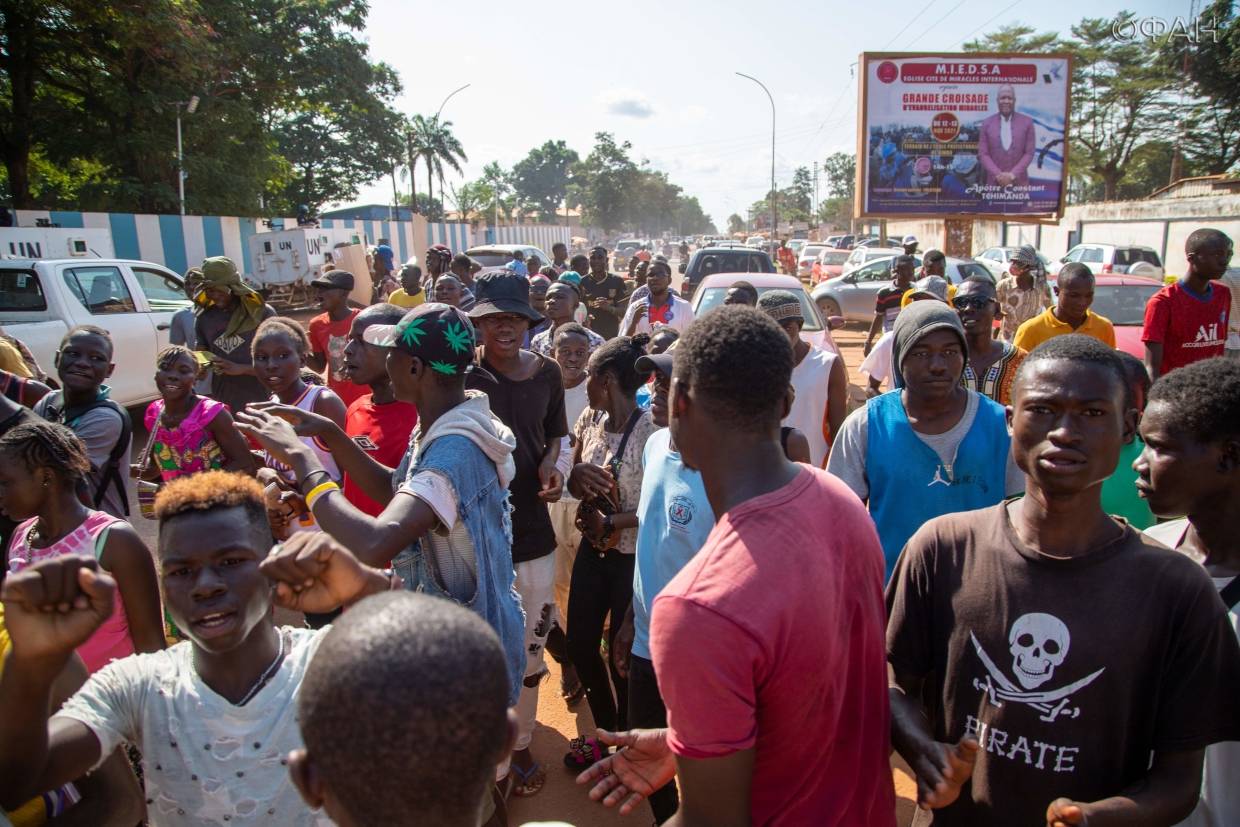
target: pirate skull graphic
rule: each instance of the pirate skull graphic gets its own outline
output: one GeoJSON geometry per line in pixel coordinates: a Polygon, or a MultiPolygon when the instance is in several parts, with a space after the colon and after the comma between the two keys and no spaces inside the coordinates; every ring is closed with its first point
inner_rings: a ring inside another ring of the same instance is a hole
{"type": "Polygon", "coordinates": [[[1035,689],[1052,678],[1055,668],[1063,664],[1070,645],[1070,633],[1065,624],[1054,616],[1043,613],[1029,613],[1018,618],[1011,627],[1009,637],[1010,651],[1013,657],[1013,673],[1021,685],[1028,690],[1035,689]]]}

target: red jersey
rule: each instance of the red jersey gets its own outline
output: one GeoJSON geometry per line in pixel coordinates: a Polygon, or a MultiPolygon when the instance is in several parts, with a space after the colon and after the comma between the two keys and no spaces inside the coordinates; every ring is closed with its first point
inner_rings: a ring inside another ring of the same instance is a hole
{"type": "Polygon", "coordinates": [[[1146,304],[1142,341],[1162,344],[1164,350],[1159,373],[1163,374],[1196,361],[1223,355],[1227,336],[1231,295],[1228,287],[1218,282],[1211,282],[1209,294],[1203,297],[1186,289],[1180,280],[1159,290],[1146,304]]]}
{"type": "Polygon", "coordinates": [[[349,381],[341,376],[344,354],[352,322],[360,310],[351,309],[347,318],[333,323],[326,312],[314,317],[309,324],[309,337],[312,351],[325,357],[327,368],[327,385],[333,391],[348,405],[366,393],[368,388],[349,381]]]}
{"type": "MultiPolygon", "coordinates": [[[[387,467],[396,468],[408,447],[411,434],[417,422],[417,411],[413,405],[399,400],[380,405],[374,403],[371,394],[367,393],[349,405],[346,416],[345,433],[372,458],[387,467]]],[[[367,497],[348,475],[344,475],[343,492],[348,501],[360,510],[372,516],[378,516],[386,506],[367,497]]]]}

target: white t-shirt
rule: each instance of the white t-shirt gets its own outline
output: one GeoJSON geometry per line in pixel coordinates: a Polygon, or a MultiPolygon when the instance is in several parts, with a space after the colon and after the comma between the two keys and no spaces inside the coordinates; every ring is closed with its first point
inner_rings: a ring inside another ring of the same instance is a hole
{"type": "Polygon", "coordinates": [[[830,374],[834,363],[839,357],[834,354],[812,346],[804,359],[792,370],[791,383],[795,390],[795,400],[789,413],[782,424],[796,428],[804,434],[809,442],[811,463],[818,468],[825,468],[829,445],[826,433],[828,429],[827,416],[830,374]]]}
{"type": "Polygon", "coordinates": [[[412,474],[400,487],[396,493],[414,496],[426,503],[438,518],[440,524],[421,538],[423,550],[434,561],[441,586],[461,603],[469,603],[477,592],[477,565],[476,554],[466,524],[458,519],[458,498],[450,481],[441,473],[430,469],[412,474]]]}
{"type": "MultiPolygon", "coordinates": [[[[588,405],[588,399],[586,391],[586,381],[582,380],[576,387],[564,389],[564,397],[567,420],[570,425],[574,424],[588,405]]],[[[562,438],[561,449],[557,463],[557,468],[564,477],[566,483],[572,468],[573,449],[571,433],[562,438]]],[[[577,501],[569,494],[566,484],[561,499],[566,500],[577,501]]]]}
{"type": "MultiPolygon", "coordinates": [[[[1199,802],[1192,814],[1179,824],[1185,827],[1227,827],[1240,824],[1240,750],[1240,742],[1231,741],[1212,744],[1206,748],[1199,802]]],[[[1188,519],[1182,518],[1153,526],[1144,530],[1146,535],[1201,563],[1202,557],[1188,548],[1178,548],[1188,527],[1188,519]]],[[[1240,611],[1230,608],[1230,623],[1240,637],[1240,611]]],[[[1212,577],[1215,586],[1220,592],[1235,578],[1229,577],[1212,577]]]]}
{"type": "MultiPolygon", "coordinates": [[[[669,327],[683,333],[693,320],[693,311],[691,305],[686,300],[672,294],[672,318],[665,324],[656,324],[654,329],[661,327],[669,327]]],[[[646,302],[641,301],[630,303],[619,328],[622,336],[636,315],[638,307],[646,306],[646,302]]],[[[635,335],[641,333],[649,334],[653,331],[647,314],[639,320],[634,330],[635,335]]]]}
{"type": "Polygon", "coordinates": [[[860,371],[867,374],[880,384],[890,381],[893,374],[892,354],[894,339],[894,332],[888,331],[883,334],[873,346],[870,352],[864,359],[859,368],[860,371]]]}
{"type": "Polygon", "coordinates": [[[93,674],[56,715],[80,721],[92,730],[101,744],[101,764],[121,742],[131,742],[142,752],[149,823],[154,827],[173,825],[233,824],[332,825],[326,815],[309,810],[288,777],[287,753],[304,746],[296,718],[298,693],[306,669],[326,630],[283,628],[285,655],[279,670],[248,704],[239,708],[218,695],[199,678],[193,666],[192,644],[186,641],[161,652],[134,655],[114,662],[93,674]]]}

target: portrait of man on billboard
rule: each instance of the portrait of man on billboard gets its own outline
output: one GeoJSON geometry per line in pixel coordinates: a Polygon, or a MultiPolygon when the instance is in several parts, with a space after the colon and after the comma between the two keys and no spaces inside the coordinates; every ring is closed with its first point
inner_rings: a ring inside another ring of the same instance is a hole
{"type": "Polygon", "coordinates": [[[978,145],[978,159],[984,171],[986,184],[1003,186],[1028,184],[1028,167],[1034,157],[1035,147],[1035,125],[1031,117],[1015,111],[1016,97],[1014,86],[1003,85],[998,88],[998,112],[988,117],[982,122],[978,145]]]}

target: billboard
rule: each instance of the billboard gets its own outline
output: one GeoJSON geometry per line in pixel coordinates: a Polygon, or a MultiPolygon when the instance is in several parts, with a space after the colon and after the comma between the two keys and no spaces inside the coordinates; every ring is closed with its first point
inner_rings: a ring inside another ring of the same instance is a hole
{"type": "Polygon", "coordinates": [[[959,54],[863,53],[860,58],[861,73],[858,159],[857,216],[883,218],[913,217],[1052,218],[1063,215],[1071,66],[1069,55],[965,53],[959,54]]]}

